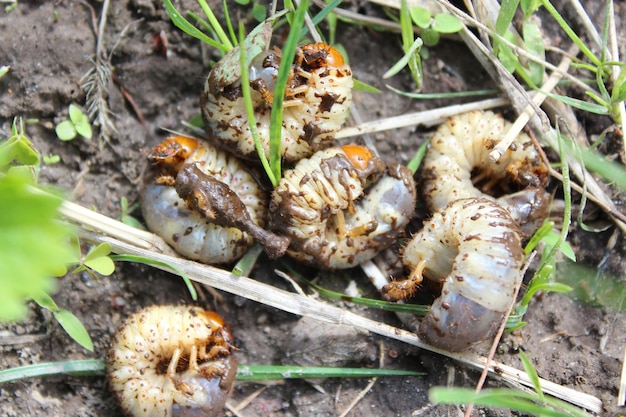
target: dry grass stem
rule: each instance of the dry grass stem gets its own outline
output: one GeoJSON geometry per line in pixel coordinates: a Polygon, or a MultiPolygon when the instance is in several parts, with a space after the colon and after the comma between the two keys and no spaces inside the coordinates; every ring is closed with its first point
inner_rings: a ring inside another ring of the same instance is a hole
{"type": "MultiPolygon", "coordinates": [[[[566,72],[571,62],[571,58],[564,57],[559,65],[561,71],[555,72],[551,75],[538,92],[533,96],[532,100],[535,106],[528,105],[518,117],[499,143],[494,148],[489,155],[490,161],[496,162],[506,151],[528,122],[534,113],[535,108],[542,105],[547,96],[556,86],[562,77],[562,73],[566,72]]],[[[577,54],[578,48],[574,45],[570,50],[571,54],[577,54]]]]}
{"type": "Polygon", "coordinates": [[[495,98],[463,104],[453,105],[435,109],[386,118],[375,120],[377,121],[367,122],[354,126],[344,128],[337,132],[336,139],[340,139],[362,135],[368,133],[372,133],[405,127],[421,125],[431,126],[439,124],[448,118],[458,114],[474,110],[480,110],[489,109],[502,106],[509,104],[508,99],[498,98],[495,98]]]}

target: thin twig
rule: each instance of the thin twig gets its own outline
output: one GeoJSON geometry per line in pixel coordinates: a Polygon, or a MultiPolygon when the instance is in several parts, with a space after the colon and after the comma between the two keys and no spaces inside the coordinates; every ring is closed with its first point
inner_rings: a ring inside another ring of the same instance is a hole
{"type": "MultiPolygon", "coordinates": [[[[489,159],[493,162],[497,162],[506,151],[528,122],[534,113],[534,109],[542,104],[549,94],[556,86],[562,77],[562,71],[566,72],[571,62],[571,58],[564,57],[559,65],[560,72],[554,72],[543,85],[539,91],[534,96],[532,100],[535,106],[527,105],[510,128],[505,134],[503,138],[494,148],[489,155],[489,159]]],[[[574,43],[570,49],[569,53],[573,55],[577,54],[578,48],[574,43]]]]}
{"type": "Polygon", "coordinates": [[[453,105],[436,109],[380,119],[370,122],[366,122],[356,126],[348,127],[342,129],[336,133],[335,138],[340,139],[361,135],[367,133],[371,133],[411,126],[424,125],[430,126],[440,124],[448,118],[458,114],[474,110],[480,110],[489,109],[506,105],[510,103],[507,99],[499,98],[494,98],[470,103],[453,105]]]}

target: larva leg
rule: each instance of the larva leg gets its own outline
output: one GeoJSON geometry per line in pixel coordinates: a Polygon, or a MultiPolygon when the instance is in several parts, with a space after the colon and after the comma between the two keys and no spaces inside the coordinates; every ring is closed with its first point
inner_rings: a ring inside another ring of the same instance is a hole
{"type": "Polygon", "coordinates": [[[196,345],[192,345],[190,349],[189,358],[188,369],[192,371],[197,371],[198,367],[198,349],[196,345]]]}
{"type": "Polygon", "coordinates": [[[176,374],[177,369],[182,353],[182,349],[180,348],[176,348],[172,353],[172,358],[171,356],[170,362],[167,369],[167,375],[171,378],[173,378],[176,374]]]}
{"type": "Polygon", "coordinates": [[[408,299],[416,292],[418,287],[423,280],[423,272],[427,263],[427,259],[422,259],[411,272],[408,278],[401,280],[393,281],[383,287],[382,291],[383,293],[383,297],[388,301],[396,301],[408,299]]]}

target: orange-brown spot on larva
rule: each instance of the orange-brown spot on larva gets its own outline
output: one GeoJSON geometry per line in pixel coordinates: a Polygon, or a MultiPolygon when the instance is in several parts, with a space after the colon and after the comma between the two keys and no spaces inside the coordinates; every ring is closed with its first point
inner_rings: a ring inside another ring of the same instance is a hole
{"type": "MultiPolygon", "coordinates": [[[[305,55],[305,61],[317,61],[317,67],[322,67],[331,66],[336,67],[343,66],[345,63],[343,56],[338,50],[327,44],[321,42],[305,45],[301,48],[305,55]],[[310,57],[312,58],[307,58],[306,56],[310,57]]],[[[306,63],[310,65],[310,62],[306,63]]]]}
{"type": "Polygon", "coordinates": [[[222,317],[217,313],[213,311],[208,311],[206,310],[201,313],[211,325],[214,330],[224,327],[224,321],[222,317]]]}
{"type": "Polygon", "coordinates": [[[364,169],[367,168],[368,162],[373,156],[369,149],[365,147],[357,145],[345,145],[341,147],[343,151],[348,158],[354,166],[360,169],[364,169]]]}
{"type": "Polygon", "coordinates": [[[159,165],[177,169],[179,165],[193,153],[200,145],[196,139],[182,136],[172,136],[167,138],[155,147],[149,157],[152,162],[159,165]]]}

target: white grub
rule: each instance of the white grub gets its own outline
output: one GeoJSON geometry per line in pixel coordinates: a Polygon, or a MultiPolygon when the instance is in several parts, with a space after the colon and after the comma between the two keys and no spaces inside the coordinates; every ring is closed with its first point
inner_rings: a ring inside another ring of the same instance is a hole
{"type": "MultiPolygon", "coordinates": [[[[347,119],[352,98],[353,79],[350,67],[345,64],[340,53],[329,45],[319,43],[298,47],[285,95],[281,136],[281,156],[287,162],[295,162],[333,144],[335,132],[340,129],[347,119]]],[[[202,115],[209,137],[243,158],[258,160],[257,154],[244,105],[240,82],[224,86],[219,78],[220,68],[219,62],[207,79],[204,92],[200,98],[202,115]]],[[[261,55],[254,60],[250,69],[250,82],[256,127],[265,153],[269,160],[270,121],[275,81],[282,53],[275,49],[261,55]]]]}
{"type": "Polygon", "coordinates": [[[142,193],[142,209],[144,218],[149,229],[160,236],[180,254],[191,259],[210,264],[224,264],[232,262],[241,257],[252,244],[254,240],[252,236],[236,227],[220,225],[210,221],[198,212],[189,208],[184,200],[180,198],[174,186],[174,179],[182,166],[196,163],[202,171],[227,185],[239,198],[246,208],[251,220],[262,228],[265,221],[267,208],[267,196],[242,162],[226,152],[218,149],[207,142],[183,137],[173,137],[167,139],[155,148],[151,156],[152,161],[161,171],[156,178],[150,178],[142,193]]]}
{"type": "Polygon", "coordinates": [[[109,385],[125,413],[133,417],[217,416],[222,414],[225,402],[231,390],[236,373],[237,363],[231,355],[231,335],[218,314],[198,307],[172,306],[153,306],[136,312],[124,321],[112,338],[112,343],[105,360],[109,385]]]}
{"type": "Polygon", "coordinates": [[[341,269],[353,267],[373,257],[379,252],[396,241],[414,213],[416,194],[412,172],[396,163],[388,166],[366,148],[358,145],[347,145],[342,147],[333,147],[316,153],[310,158],[301,160],[293,169],[285,171],[282,179],[272,194],[269,212],[270,226],[273,231],[290,238],[291,243],[287,252],[290,256],[306,264],[325,269],[341,269]]]}
{"type": "Polygon", "coordinates": [[[530,137],[524,133],[520,134],[497,162],[492,162],[489,157],[490,152],[502,139],[510,124],[501,115],[488,111],[470,111],[450,118],[440,126],[431,140],[421,168],[423,193],[430,210],[434,211],[442,208],[452,201],[463,198],[480,197],[495,200],[510,211],[513,218],[523,227],[526,234],[532,234],[546,216],[550,198],[543,188],[548,179],[548,171],[530,137]]]}
{"type": "Polygon", "coordinates": [[[435,300],[428,314],[420,324],[420,333],[425,340],[438,347],[453,351],[461,350],[493,336],[509,307],[514,301],[513,297],[522,279],[520,268],[524,258],[521,242],[521,231],[506,209],[493,201],[481,198],[455,200],[446,207],[435,212],[430,220],[426,221],[422,230],[413,237],[404,250],[403,263],[411,272],[409,278],[393,282],[382,289],[388,300],[406,299],[413,295],[423,276],[433,281],[443,284],[441,296],[435,300]]]}

